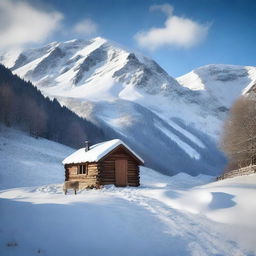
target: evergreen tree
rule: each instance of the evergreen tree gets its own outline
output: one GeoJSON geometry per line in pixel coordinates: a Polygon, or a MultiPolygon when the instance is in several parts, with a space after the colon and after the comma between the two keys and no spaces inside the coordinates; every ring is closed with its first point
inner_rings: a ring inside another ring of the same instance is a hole
{"type": "Polygon", "coordinates": [[[2,65],[0,65],[0,122],[8,126],[12,126],[19,129],[29,132],[31,136],[42,137],[52,140],[74,147],[82,147],[85,140],[90,140],[91,143],[96,143],[105,140],[106,138],[103,131],[99,127],[85,119],[78,116],[63,105],[63,108],[56,99],[51,100],[47,97],[44,97],[41,93],[31,82],[27,82],[21,79],[17,76],[13,75],[11,71],[2,65]]]}

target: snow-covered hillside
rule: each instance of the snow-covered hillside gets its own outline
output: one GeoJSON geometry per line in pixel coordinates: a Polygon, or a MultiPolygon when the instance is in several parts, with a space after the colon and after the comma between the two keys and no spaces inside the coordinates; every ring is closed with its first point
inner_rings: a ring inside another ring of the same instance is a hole
{"type": "Polygon", "coordinates": [[[3,255],[63,255],[86,255],[90,256],[105,255],[136,255],[161,256],[169,255],[190,256],[214,256],[218,255],[233,256],[251,256],[256,254],[255,237],[256,227],[255,223],[256,205],[254,199],[256,195],[256,176],[254,175],[205,184],[210,181],[212,177],[202,175],[195,177],[182,173],[172,177],[168,177],[146,168],[141,169],[141,180],[142,186],[138,188],[117,188],[113,186],[107,186],[101,190],[86,190],[75,195],[70,191],[66,197],[62,192],[61,185],[48,185],[37,187],[18,188],[0,191],[0,201],[1,213],[0,224],[1,228],[0,237],[0,250],[3,255]]]}
{"type": "Polygon", "coordinates": [[[146,159],[146,164],[163,172],[172,174],[182,171],[187,172],[189,167],[191,173],[218,173],[223,166],[224,160],[216,145],[221,125],[227,113],[228,108],[233,100],[239,96],[244,89],[249,87],[256,76],[256,67],[208,66],[202,68],[202,75],[197,78],[194,71],[176,80],[170,76],[154,61],[137,53],[133,53],[124,49],[117,45],[102,38],[96,38],[90,41],[74,40],[63,42],[54,42],[41,48],[31,49],[18,53],[8,53],[0,57],[0,61],[22,77],[33,82],[45,95],[58,98],[60,102],[81,116],[100,124],[111,137],[119,137],[138,151],[146,159]],[[161,159],[155,159],[156,152],[161,152],[161,159]],[[218,81],[215,89],[214,81],[218,81]]]}
{"type": "Polygon", "coordinates": [[[64,181],[64,173],[61,161],[69,154],[75,150],[57,143],[40,138],[37,139],[29,136],[25,133],[12,129],[0,126],[0,160],[1,164],[0,173],[0,185],[1,189],[11,188],[25,186],[43,185],[49,183],[59,183],[64,181]]]}
{"type": "Polygon", "coordinates": [[[141,186],[137,188],[132,187],[120,188],[110,185],[98,190],[84,190],[75,195],[70,190],[68,195],[63,195],[62,184],[64,180],[64,171],[61,160],[72,152],[71,148],[43,139],[35,139],[22,132],[1,126],[0,135],[0,158],[1,162],[0,175],[0,207],[1,211],[0,226],[0,249],[1,255],[46,255],[50,256],[57,255],[87,255],[91,256],[104,255],[127,255],[134,254],[138,256],[146,255],[151,256],[179,255],[184,256],[214,256],[218,255],[233,256],[251,256],[256,254],[255,238],[256,226],[255,222],[256,206],[254,198],[256,197],[256,175],[246,176],[215,182],[212,176],[200,175],[193,177],[187,174],[183,173],[170,177],[144,167],[140,169],[141,186]]]}

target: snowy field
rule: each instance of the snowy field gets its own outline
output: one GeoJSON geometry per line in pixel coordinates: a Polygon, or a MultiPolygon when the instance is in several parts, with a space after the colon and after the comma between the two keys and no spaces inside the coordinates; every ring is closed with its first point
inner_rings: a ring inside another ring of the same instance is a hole
{"type": "Polygon", "coordinates": [[[251,256],[256,255],[256,224],[255,220],[256,212],[256,175],[244,176],[217,182],[213,182],[213,177],[202,175],[195,177],[182,173],[172,177],[165,176],[147,168],[141,168],[141,187],[135,188],[117,188],[113,186],[108,186],[100,190],[86,190],[74,195],[71,190],[66,197],[62,191],[61,183],[63,179],[62,166],[57,161],[62,155],[69,154],[71,149],[46,140],[26,139],[26,135],[13,131],[6,131],[1,133],[1,146],[3,138],[12,137],[5,140],[5,148],[0,151],[2,161],[12,151],[13,161],[9,168],[5,164],[5,169],[1,169],[1,176],[5,179],[1,181],[0,202],[0,255],[6,256],[11,255],[18,256],[43,255],[61,256],[76,255],[101,255],[118,256],[123,255],[174,256],[251,256]],[[44,152],[41,165],[45,156],[44,178],[43,182],[48,185],[37,185],[43,174],[33,166],[28,170],[26,165],[21,165],[21,170],[15,170],[13,165],[19,166],[21,159],[19,155],[20,144],[23,140],[22,147],[29,152],[28,158],[32,163],[33,153],[33,148],[28,149],[29,144],[34,144],[33,140],[37,141],[34,158],[40,152],[44,152]],[[19,187],[13,188],[14,181],[19,183],[19,187]],[[12,172],[12,175],[3,175],[4,172],[12,172]],[[16,134],[17,143],[11,138],[16,134]],[[29,179],[26,186],[26,175],[27,171],[29,179]],[[58,184],[49,184],[56,179],[58,184]],[[22,175],[17,178],[15,174],[22,175]],[[17,151],[12,150],[17,146],[17,151]]]}

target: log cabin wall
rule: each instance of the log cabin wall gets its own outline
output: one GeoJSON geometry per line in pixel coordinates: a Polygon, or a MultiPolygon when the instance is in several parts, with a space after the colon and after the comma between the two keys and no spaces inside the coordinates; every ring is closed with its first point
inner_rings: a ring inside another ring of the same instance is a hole
{"type": "Polygon", "coordinates": [[[100,182],[102,185],[111,184],[115,184],[115,160],[120,159],[126,159],[128,164],[127,174],[128,176],[128,186],[140,186],[139,167],[138,162],[128,151],[123,148],[123,146],[120,146],[117,148],[103,159],[100,163],[100,182]]]}
{"type": "Polygon", "coordinates": [[[100,185],[99,173],[100,169],[99,163],[87,163],[88,165],[88,174],[78,174],[78,171],[79,165],[86,165],[86,163],[83,163],[79,164],[73,164],[65,165],[65,181],[78,181],[79,183],[79,190],[84,189],[90,187],[96,187],[100,185]]]}

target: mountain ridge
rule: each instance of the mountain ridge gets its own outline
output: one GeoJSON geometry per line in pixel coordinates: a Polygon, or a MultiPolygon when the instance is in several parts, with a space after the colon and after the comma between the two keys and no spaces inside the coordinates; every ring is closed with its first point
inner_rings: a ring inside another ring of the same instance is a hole
{"type": "MultiPolygon", "coordinates": [[[[55,97],[64,105],[79,115],[101,125],[113,137],[119,137],[132,146],[146,159],[149,166],[169,174],[184,171],[192,174],[203,173],[219,173],[224,163],[222,154],[218,150],[216,143],[220,132],[220,128],[226,116],[232,101],[241,94],[242,89],[248,87],[256,75],[256,67],[235,67],[242,75],[234,76],[232,68],[228,73],[229,67],[225,65],[212,65],[211,68],[201,67],[204,72],[199,74],[195,80],[188,74],[176,79],[172,77],[154,61],[140,54],[124,50],[114,45],[102,38],[97,38],[89,41],[77,40],[62,42],[55,42],[40,48],[23,51],[9,67],[24,79],[31,80],[46,96],[55,97]],[[227,93],[233,82],[235,89],[232,98],[228,105],[220,96],[222,92],[227,93]],[[198,82],[206,81],[210,85],[217,81],[221,92],[219,93],[217,89],[198,87],[198,82]],[[156,157],[156,151],[161,152],[161,156],[156,157]],[[167,159],[167,163],[162,163],[163,158],[167,159]],[[247,75],[249,71],[251,76],[247,75]],[[244,70],[248,70],[247,74],[244,70]]],[[[6,58],[2,56],[0,60],[4,63],[6,58]]]]}

